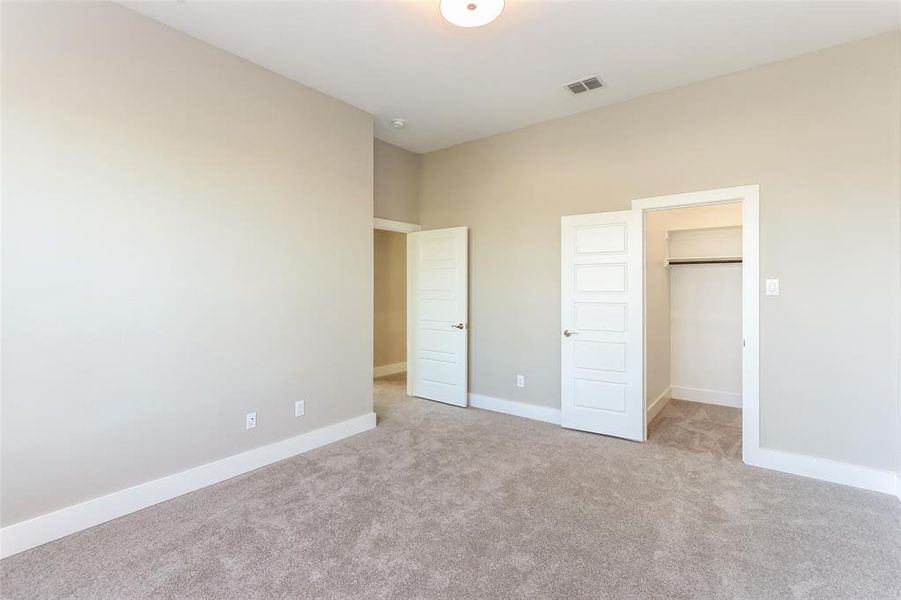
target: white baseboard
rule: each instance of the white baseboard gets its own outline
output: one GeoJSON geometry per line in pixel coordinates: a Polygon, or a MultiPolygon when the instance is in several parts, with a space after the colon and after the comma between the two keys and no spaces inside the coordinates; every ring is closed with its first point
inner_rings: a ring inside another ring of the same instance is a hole
{"type": "Polygon", "coordinates": [[[855,487],[895,495],[901,499],[901,478],[894,472],[822,458],[765,448],[758,448],[749,457],[745,451],[743,459],[746,464],[792,474],[855,487]]]}
{"type": "Polygon", "coordinates": [[[680,386],[672,386],[670,390],[672,398],[689,401],[738,408],[742,408],[742,397],[740,393],[735,393],[704,389],[680,386]]]}
{"type": "Polygon", "coordinates": [[[561,421],[560,409],[521,402],[508,400],[477,394],[469,394],[469,400],[470,406],[490,411],[503,413],[559,425],[561,421]]]}
{"type": "Polygon", "coordinates": [[[6,557],[193,491],[374,428],[376,424],[376,413],[369,413],[319,429],[148,482],[14,524],[0,529],[0,558],[6,557]]]}
{"type": "MultiPolygon", "coordinates": [[[[893,471],[885,471],[873,468],[771,449],[757,449],[750,458],[745,452],[744,462],[749,465],[821,480],[894,495],[901,499],[901,476],[893,471]]],[[[536,405],[476,394],[469,394],[469,403],[473,407],[560,425],[560,409],[536,405]]],[[[648,407],[648,422],[662,410],[670,399],[669,388],[648,407]]],[[[675,387],[672,387],[672,397],[676,398],[675,387]]]]}
{"type": "Polygon", "coordinates": [[[653,420],[664,408],[671,398],[671,388],[667,388],[652,402],[647,407],[647,418],[646,423],[650,424],[653,420]]]}
{"type": "Polygon", "coordinates": [[[376,378],[406,372],[406,362],[400,362],[379,366],[373,368],[373,377],[376,378]]]}

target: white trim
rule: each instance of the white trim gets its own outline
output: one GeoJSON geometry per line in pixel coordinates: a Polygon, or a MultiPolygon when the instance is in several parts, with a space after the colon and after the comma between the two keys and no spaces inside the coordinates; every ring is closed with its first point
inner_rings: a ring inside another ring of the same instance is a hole
{"type": "Polygon", "coordinates": [[[373,221],[373,228],[375,229],[405,233],[417,232],[421,230],[421,225],[410,223],[390,220],[375,217],[373,221]]]}
{"type": "Polygon", "coordinates": [[[897,475],[892,471],[885,470],[778,450],[761,448],[749,456],[746,452],[743,457],[746,464],[811,478],[894,495],[899,494],[899,484],[897,475]]]}
{"type": "Polygon", "coordinates": [[[759,255],[759,185],[755,184],[632,200],[632,210],[643,211],[689,206],[742,201],[742,331],[744,347],[742,355],[742,449],[744,457],[755,456],[760,449],[759,412],[759,298],[760,294],[759,255]]]}
{"type": "Polygon", "coordinates": [[[559,425],[561,421],[559,408],[548,407],[476,394],[469,393],[469,403],[471,407],[492,411],[559,425]]]}
{"type": "Polygon", "coordinates": [[[647,412],[646,422],[648,426],[653,420],[666,406],[672,397],[672,388],[669,387],[661,393],[655,400],[648,405],[646,412],[647,412]]]}
{"type": "Polygon", "coordinates": [[[746,198],[759,196],[759,185],[751,185],[739,186],[661,196],[631,200],[631,209],[648,210],[663,209],[694,205],[715,204],[726,202],[744,201],[746,198]]]}
{"type": "Polygon", "coordinates": [[[729,407],[742,408],[742,397],[740,393],[728,392],[681,386],[672,386],[671,391],[671,396],[676,399],[709,404],[729,407]]]}
{"type": "Polygon", "coordinates": [[[0,558],[6,557],[199,489],[374,428],[376,424],[376,414],[371,412],[319,429],[148,482],[29,519],[0,529],[0,558]]]}
{"type": "Polygon", "coordinates": [[[399,362],[396,363],[379,366],[373,368],[373,376],[374,378],[406,372],[406,362],[399,362]]]}
{"type": "Polygon", "coordinates": [[[742,453],[753,454],[760,448],[759,363],[759,316],[760,282],[759,215],[759,186],[754,185],[747,188],[742,203],[743,248],[742,279],[742,331],[744,348],[742,355],[742,453]]]}

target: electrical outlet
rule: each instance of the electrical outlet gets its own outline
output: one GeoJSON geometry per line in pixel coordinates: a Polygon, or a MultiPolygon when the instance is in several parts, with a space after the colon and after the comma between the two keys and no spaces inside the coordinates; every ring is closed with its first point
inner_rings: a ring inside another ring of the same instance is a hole
{"type": "Polygon", "coordinates": [[[256,412],[250,412],[252,413],[247,413],[246,418],[246,429],[251,429],[255,428],[257,423],[257,419],[256,412]]]}
{"type": "Polygon", "coordinates": [[[303,399],[295,402],[295,417],[300,417],[304,415],[305,408],[303,399]]]}
{"type": "Polygon", "coordinates": [[[519,388],[524,388],[525,384],[525,379],[523,375],[517,375],[516,380],[516,386],[519,388]]]}
{"type": "Polygon", "coordinates": [[[765,283],[765,287],[766,295],[771,296],[779,296],[779,279],[766,279],[765,283]]]}

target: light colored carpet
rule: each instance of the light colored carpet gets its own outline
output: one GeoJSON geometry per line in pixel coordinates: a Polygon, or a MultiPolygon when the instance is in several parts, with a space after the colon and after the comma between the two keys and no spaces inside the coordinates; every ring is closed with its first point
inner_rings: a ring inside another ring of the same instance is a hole
{"type": "Polygon", "coordinates": [[[672,399],[649,425],[648,443],[675,448],[697,453],[703,453],[741,461],[741,409],[672,399]]]}
{"type": "Polygon", "coordinates": [[[896,599],[901,597],[901,503],[892,497],[747,467],[724,453],[703,452],[703,442],[687,449],[677,447],[672,436],[657,435],[645,445],[565,430],[548,424],[472,409],[466,410],[405,397],[401,380],[378,382],[377,429],[6,559],[0,563],[3,596],[9,598],[570,598],[813,598],[896,599]]]}

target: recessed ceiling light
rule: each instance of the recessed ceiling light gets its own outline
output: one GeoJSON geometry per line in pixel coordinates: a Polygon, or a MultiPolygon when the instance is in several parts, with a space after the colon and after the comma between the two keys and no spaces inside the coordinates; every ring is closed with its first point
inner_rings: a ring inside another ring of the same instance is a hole
{"type": "Polygon", "coordinates": [[[440,12],[445,19],[452,24],[462,27],[477,27],[485,25],[493,21],[500,15],[504,8],[504,0],[440,0],[440,12]]]}
{"type": "Polygon", "coordinates": [[[407,124],[405,120],[401,118],[396,118],[389,121],[393,128],[397,129],[401,129],[406,128],[407,124]]]}

